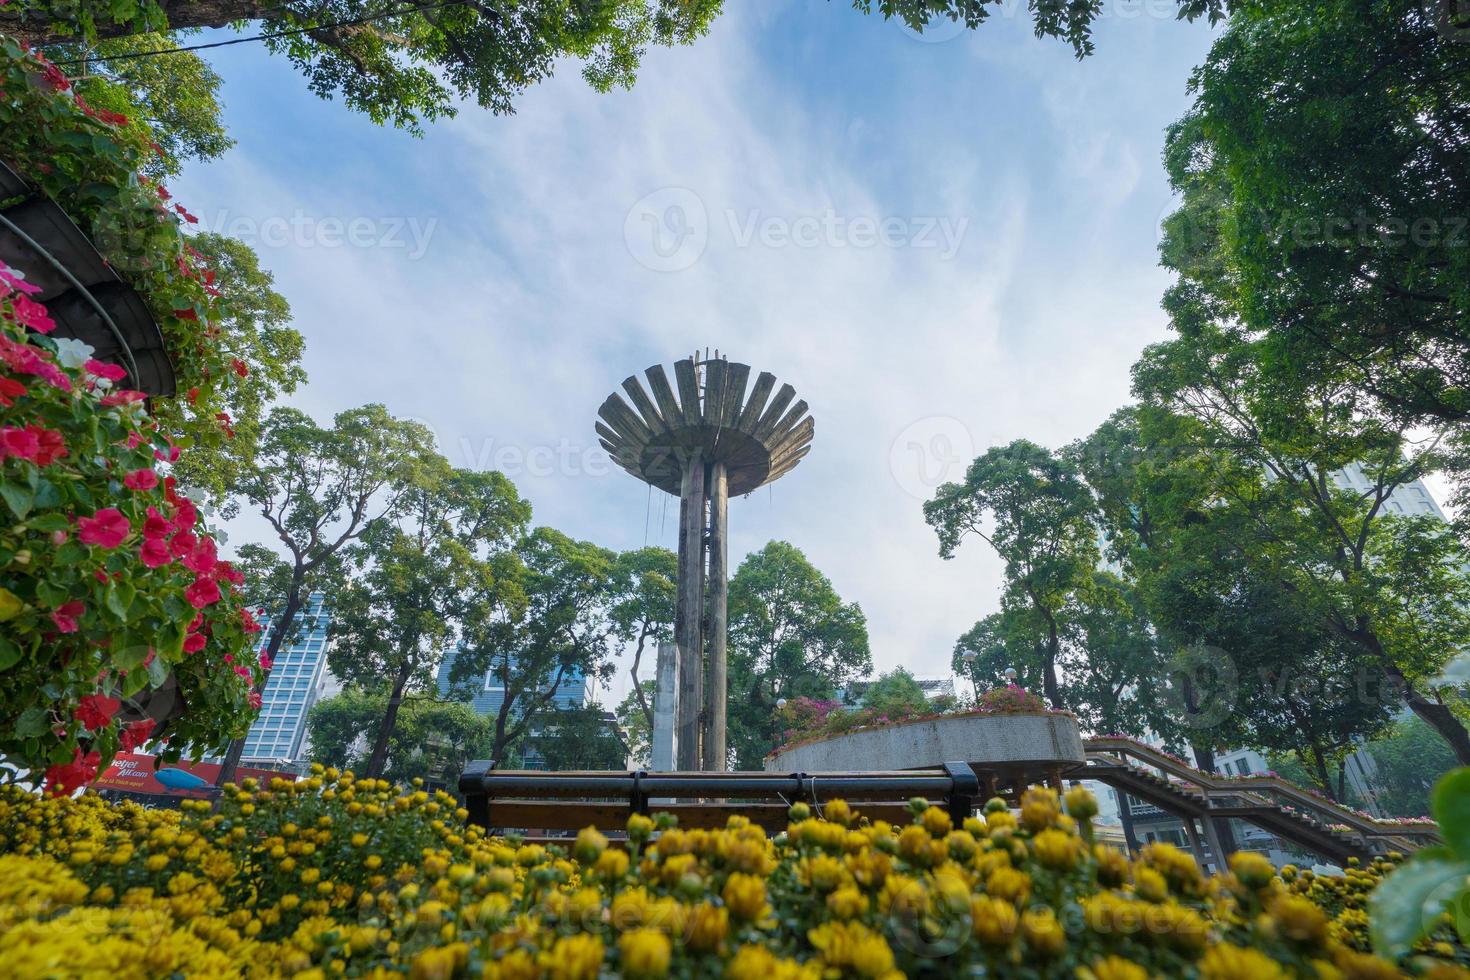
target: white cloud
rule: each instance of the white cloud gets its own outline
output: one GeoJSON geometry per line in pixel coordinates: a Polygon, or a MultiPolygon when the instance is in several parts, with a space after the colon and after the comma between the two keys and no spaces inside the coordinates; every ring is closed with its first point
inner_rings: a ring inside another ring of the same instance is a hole
{"type": "MultiPolygon", "coordinates": [[[[1084,434],[1127,397],[1127,364],[1163,330],[1152,223],[1167,195],[1156,160],[1163,125],[1183,108],[1182,24],[1167,42],[1158,29],[1109,31],[1098,58],[1077,66],[1058,42],[1035,41],[1023,24],[995,21],[975,36],[926,46],[893,29],[852,35],[904,67],[898,103],[869,104],[826,91],[827,67],[813,61],[800,88],[769,62],[770,35],[791,23],[762,7],[729,11],[708,38],[689,48],[650,53],[635,90],[599,96],[570,71],[526,94],[515,117],[493,117],[469,107],[416,143],[348,119],[331,122],[349,137],[318,139],[309,165],[282,170],[239,124],[240,148],[182,183],[189,206],[255,215],[409,216],[434,226],[426,254],[414,262],[403,249],[291,247],[263,251],[308,338],[311,385],[295,401],[320,416],[374,399],[431,424],[457,466],[496,461],[498,450],[543,448],[575,460],[544,476],[511,471],[541,521],[615,548],[674,539],[660,497],[620,471],[585,473],[597,404],[628,375],[709,345],[795,384],[818,420],[814,451],[793,473],[730,509],[736,557],[778,536],[799,545],[868,616],[877,665],[946,673],[953,639],[996,604],[1000,565],[977,541],[945,563],[909,489],[915,473],[890,463],[901,433],[929,463],[968,437],[967,452],[1022,436],[1055,445],[1084,434]],[[624,236],[630,207],[669,186],[693,192],[709,219],[704,253],[681,272],[642,266],[624,236]],[[853,244],[852,219],[896,219],[909,238],[930,218],[964,230],[957,249],[853,244]],[[740,244],[745,231],[768,219],[791,233],[817,222],[822,238],[840,216],[836,245],[740,244]],[[951,45],[970,45],[983,56],[955,59],[951,45]]],[[[814,38],[801,48],[808,59],[832,53],[814,38]]],[[[291,105],[280,111],[316,120],[316,107],[291,105]]],[[[856,17],[835,3],[824,17],[856,17]]]]}

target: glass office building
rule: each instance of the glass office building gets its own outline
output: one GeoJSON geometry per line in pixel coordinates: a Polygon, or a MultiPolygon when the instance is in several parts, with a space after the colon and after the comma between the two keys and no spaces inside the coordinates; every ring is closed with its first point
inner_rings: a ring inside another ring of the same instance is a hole
{"type": "MultiPolygon", "coordinates": [[[[468,701],[479,714],[492,717],[497,716],[504,702],[504,685],[488,670],[484,676],[475,684],[469,693],[468,701]]],[[[578,671],[568,675],[557,687],[546,706],[547,710],[559,710],[586,706],[590,700],[590,685],[583,675],[578,671]]],[[[451,650],[445,656],[439,668],[437,677],[440,696],[448,699],[451,695],[449,678],[456,652],[451,650]]],[[[542,768],[543,764],[534,749],[527,747],[522,765],[531,769],[542,768]]],[[[462,687],[452,695],[457,699],[462,699],[465,693],[462,687]]]]}
{"type": "MultiPolygon", "coordinates": [[[[262,708],[246,738],[243,755],[245,761],[299,761],[305,758],[307,713],[320,695],[326,683],[326,648],[329,617],[323,608],[323,594],[316,593],[311,595],[297,618],[294,641],[283,646],[275,661],[262,695],[262,708]]],[[[268,638],[272,624],[267,620],[261,635],[268,638]]]]}

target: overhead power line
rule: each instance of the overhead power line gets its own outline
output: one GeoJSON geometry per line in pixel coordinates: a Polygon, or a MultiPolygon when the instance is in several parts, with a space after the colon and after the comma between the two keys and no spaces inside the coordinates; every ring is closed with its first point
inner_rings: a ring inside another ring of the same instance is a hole
{"type": "Polygon", "coordinates": [[[191,52],[271,39],[275,39],[342,27],[359,25],[406,14],[465,4],[469,0],[440,0],[440,2],[412,6],[339,21],[276,32],[271,32],[253,36],[159,50],[125,53],[114,55],[95,55],[82,58],[53,62],[59,67],[78,66],[98,62],[111,62],[191,52]]]}

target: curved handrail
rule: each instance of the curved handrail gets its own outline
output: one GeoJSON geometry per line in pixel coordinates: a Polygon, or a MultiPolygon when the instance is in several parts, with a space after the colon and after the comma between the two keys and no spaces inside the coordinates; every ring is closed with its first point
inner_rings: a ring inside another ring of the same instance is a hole
{"type": "Polygon", "coordinates": [[[1156,748],[1129,738],[1105,736],[1084,740],[1084,748],[1091,755],[1113,754],[1135,758],[1150,767],[1194,785],[1207,796],[1230,795],[1244,798],[1263,797],[1266,805],[1281,806],[1266,795],[1273,793],[1285,797],[1295,805],[1328,816],[1331,822],[1342,824],[1359,833],[1377,838],[1422,836],[1439,837],[1433,825],[1416,826],[1377,820],[1318,796],[1278,776],[1270,775],[1232,777],[1226,778],[1203,772],[1156,748]]]}

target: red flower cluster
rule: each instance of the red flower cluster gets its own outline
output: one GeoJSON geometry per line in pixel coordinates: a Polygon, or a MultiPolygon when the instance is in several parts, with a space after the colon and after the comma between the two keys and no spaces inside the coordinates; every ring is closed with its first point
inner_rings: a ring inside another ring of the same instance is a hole
{"type": "Polygon", "coordinates": [[[89,518],[81,518],[77,520],[79,540],[83,543],[110,549],[118,547],[131,531],[131,523],[117,508],[103,508],[89,518]]]}
{"type": "Polygon", "coordinates": [[[48,791],[56,795],[69,795],[76,790],[85,786],[95,779],[100,761],[100,753],[93,751],[84,755],[78,747],[71,762],[64,765],[53,765],[46,770],[46,780],[48,791]]]}
{"type": "Polygon", "coordinates": [[[74,716],[90,732],[107,726],[122,705],[119,699],[99,694],[93,694],[82,697],[74,716]]]}
{"type": "Polygon", "coordinates": [[[20,458],[45,467],[68,454],[61,432],[30,424],[23,428],[13,427],[0,427],[0,460],[10,457],[20,458]]]}

